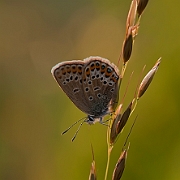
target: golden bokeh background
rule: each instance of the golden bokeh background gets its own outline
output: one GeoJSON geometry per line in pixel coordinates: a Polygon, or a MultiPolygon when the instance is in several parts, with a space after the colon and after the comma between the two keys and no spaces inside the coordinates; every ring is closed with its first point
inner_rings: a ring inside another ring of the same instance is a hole
{"type": "MultiPolygon", "coordinates": [[[[61,132],[74,122],[86,115],[76,108],[58,86],[52,77],[50,71],[53,66],[59,62],[74,59],[82,59],[92,55],[97,55],[107,58],[116,63],[119,56],[124,36],[126,18],[131,1],[90,0],[66,1],[60,0],[2,1],[0,3],[0,131],[0,180],[53,180],[88,179],[92,159],[91,148],[91,142],[94,149],[98,179],[103,179],[107,160],[106,127],[99,124],[92,126],[84,124],[73,144],[70,140],[78,126],[73,128],[62,137],[61,132]]],[[[133,97],[143,66],[146,64],[145,75],[161,55],[162,62],[151,86],[139,102],[125,129],[119,138],[112,154],[108,179],[110,179],[115,164],[120,154],[123,144],[136,115],[138,114],[138,119],[129,140],[131,144],[128,154],[126,168],[122,179],[155,180],[175,180],[180,179],[180,158],[179,154],[180,150],[179,92],[180,70],[180,35],[179,10],[180,2],[164,0],[165,1],[150,1],[141,19],[139,34],[136,38],[132,56],[122,84],[120,94],[121,98],[124,93],[132,71],[134,70],[124,103],[124,109],[133,97]]]]}

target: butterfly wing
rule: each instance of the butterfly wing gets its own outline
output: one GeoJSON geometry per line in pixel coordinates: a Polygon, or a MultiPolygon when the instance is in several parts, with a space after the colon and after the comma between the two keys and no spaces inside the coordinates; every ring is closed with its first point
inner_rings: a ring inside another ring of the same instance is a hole
{"type": "Polygon", "coordinates": [[[68,61],[62,62],[56,65],[52,68],[51,72],[58,84],[61,88],[75,105],[82,111],[86,113],[86,109],[88,109],[87,104],[84,97],[83,87],[82,76],[84,69],[84,61],[78,60],[71,60],[73,61],[68,61]]]}
{"type": "Polygon", "coordinates": [[[51,71],[55,79],[59,85],[66,94],[71,100],[79,109],[87,114],[92,115],[96,117],[100,117],[103,115],[107,114],[108,108],[110,102],[117,93],[117,87],[119,76],[119,72],[117,67],[108,60],[100,57],[91,57],[84,59],[84,61],[79,60],[67,61],[60,63],[53,67],[51,71]]]}
{"type": "Polygon", "coordinates": [[[119,92],[118,89],[119,71],[117,67],[108,60],[104,58],[98,57],[89,57],[84,60],[85,64],[85,66],[83,76],[83,80],[84,96],[88,104],[89,109],[88,110],[88,114],[92,115],[96,117],[101,117],[111,111],[111,107],[115,101],[116,97],[119,92]],[[110,103],[111,100],[111,105],[110,103]]]}

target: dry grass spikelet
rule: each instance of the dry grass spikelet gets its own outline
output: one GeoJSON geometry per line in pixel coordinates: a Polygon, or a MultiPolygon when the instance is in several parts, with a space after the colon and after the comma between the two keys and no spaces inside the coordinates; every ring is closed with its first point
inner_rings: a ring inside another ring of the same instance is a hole
{"type": "Polygon", "coordinates": [[[120,104],[117,109],[116,108],[115,114],[113,118],[113,120],[110,133],[110,144],[112,145],[115,141],[117,137],[117,133],[116,128],[117,130],[117,124],[119,120],[120,118],[121,120],[121,117],[122,113],[121,115],[122,104],[120,104]]]}
{"type": "Polygon", "coordinates": [[[127,150],[126,149],[122,151],[120,156],[117,162],[113,172],[112,180],[120,180],[121,178],[125,168],[125,164],[127,156],[127,150]]]}
{"type": "Polygon", "coordinates": [[[89,180],[97,180],[96,173],[95,165],[95,161],[93,160],[91,167],[89,176],[89,180]]]}
{"type": "Polygon", "coordinates": [[[157,71],[161,61],[160,62],[161,58],[159,58],[156,63],[153,67],[146,75],[143,79],[139,87],[138,92],[137,98],[139,99],[146,91],[149,86],[151,83],[155,74],[157,71]]]}
{"type": "Polygon", "coordinates": [[[141,15],[146,7],[148,3],[149,0],[138,0],[138,4],[137,9],[138,16],[142,16],[141,15]]]}
{"type": "Polygon", "coordinates": [[[131,113],[132,107],[133,102],[132,101],[122,115],[117,124],[116,129],[116,133],[119,134],[123,129],[126,124],[129,117],[131,113]]]}

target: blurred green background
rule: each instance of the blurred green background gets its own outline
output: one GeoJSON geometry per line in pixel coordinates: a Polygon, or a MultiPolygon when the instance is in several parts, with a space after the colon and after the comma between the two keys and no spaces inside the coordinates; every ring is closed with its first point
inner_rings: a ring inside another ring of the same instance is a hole
{"type": "MultiPolygon", "coordinates": [[[[82,59],[92,55],[97,55],[107,58],[116,64],[120,53],[125,31],[125,23],[131,0],[113,0],[79,0],[75,1],[71,0],[47,0],[5,1],[1,0],[0,5],[0,180],[51,180],[88,179],[92,159],[91,148],[91,142],[94,149],[98,178],[103,180],[107,158],[106,137],[106,127],[99,124],[92,126],[84,124],[73,144],[71,140],[78,126],[73,128],[62,137],[61,132],[74,122],[86,115],[76,108],[58,86],[50,72],[51,68],[60,61],[75,59],[82,59]]],[[[129,140],[131,144],[128,155],[126,168],[122,179],[155,180],[175,180],[180,179],[180,139],[179,102],[180,58],[179,11],[180,1],[156,1],[150,0],[141,20],[139,34],[136,39],[131,60],[127,69],[120,93],[122,98],[125,91],[131,72],[134,71],[124,103],[124,109],[133,97],[143,66],[146,64],[145,75],[161,55],[162,62],[151,86],[139,102],[136,110],[119,138],[112,154],[108,179],[110,179],[115,164],[120,154],[123,144],[135,117],[138,113],[138,119],[129,140]]]]}

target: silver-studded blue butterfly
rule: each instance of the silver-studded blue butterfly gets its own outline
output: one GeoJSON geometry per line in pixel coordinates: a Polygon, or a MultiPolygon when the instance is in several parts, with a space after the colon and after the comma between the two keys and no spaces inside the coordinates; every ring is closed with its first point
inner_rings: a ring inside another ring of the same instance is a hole
{"type": "Polygon", "coordinates": [[[93,124],[98,121],[101,123],[104,116],[112,112],[113,111],[113,107],[116,102],[118,96],[119,90],[119,71],[117,67],[107,59],[97,56],[92,56],[83,60],[79,60],[65,61],[60,63],[56,65],[52,68],[51,72],[53,76],[59,85],[66,94],[75,105],[82,111],[87,114],[87,119],[82,122],[86,122],[89,124],[93,124]]]}

